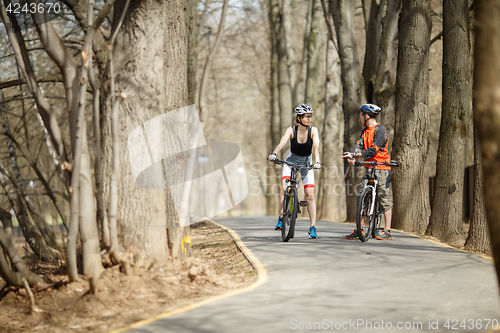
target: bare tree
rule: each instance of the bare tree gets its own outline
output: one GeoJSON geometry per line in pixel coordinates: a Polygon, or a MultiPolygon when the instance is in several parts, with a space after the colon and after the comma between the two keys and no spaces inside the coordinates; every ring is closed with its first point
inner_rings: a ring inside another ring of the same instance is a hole
{"type": "MultiPolygon", "coordinates": [[[[278,144],[282,134],[280,124],[280,109],[279,98],[280,94],[279,87],[279,67],[278,44],[278,37],[275,26],[278,19],[279,7],[279,2],[270,0],[268,18],[269,24],[270,54],[270,79],[269,86],[271,93],[271,106],[270,119],[269,123],[270,139],[268,143],[268,151],[271,152],[278,144]]],[[[273,189],[280,185],[280,177],[276,177],[277,169],[274,162],[270,168],[265,168],[264,176],[266,180],[267,188],[265,192],[266,200],[266,215],[276,215],[277,207],[279,207],[279,196],[273,193],[273,189]]]]}
{"type": "MultiPolygon", "coordinates": [[[[357,109],[362,103],[364,96],[364,88],[361,76],[357,50],[357,46],[354,34],[355,28],[354,22],[355,8],[355,1],[333,0],[329,0],[329,10],[333,18],[337,37],[341,70],[342,92],[342,107],[344,115],[344,151],[348,151],[352,150],[361,131],[357,109]]],[[[352,170],[347,174],[346,181],[346,199],[347,221],[354,221],[355,219],[357,194],[353,191],[359,180],[355,173],[354,168],[349,168],[352,170]]]]}
{"type": "Polygon", "coordinates": [[[500,72],[500,60],[498,56],[500,49],[500,3],[492,0],[484,0],[475,3],[475,32],[474,55],[473,103],[474,107],[474,121],[480,138],[484,176],[484,193],[486,213],[497,277],[500,277],[500,220],[498,219],[500,194],[500,177],[498,163],[500,152],[497,147],[500,140],[500,125],[499,121],[500,109],[500,103],[496,97],[500,88],[500,83],[498,79],[500,72]]]}
{"type": "Polygon", "coordinates": [[[401,167],[394,169],[393,174],[394,207],[393,226],[411,232],[424,233],[427,227],[430,213],[428,194],[428,178],[424,171],[428,153],[430,122],[428,103],[429,79],[429,47],[431,24],[429,0],[403,0],[401,15],[399,23],[399,40],[396,104],[396,116],[393,158],[399,161],[401,167]]]}
{"type": "Polygon", "coordinates": [[[468,0],[459,1],[443,0],[443,48],[442,111],[436,171],[436,184],[427,234],[434,236],[443,241],[462,246],[463,226],[463,214],[462,210],[463,200],[463,185],[465,165],[465,151],[468,132],[466,119],[470,119],[472,115],[471,103],[472,95],[470,48],[470,40],[468,0]]]}
{"type": "Polygon", "coordinates": [[[313,0],[313,9],[311,24],[311,29],[308,35],[308,41],[307,46],[308,50],[306,83],[305,102],[311,106],[316,112],[318,108],[318,98],[319,90],[318,92],[320,77],[320,58],[322,46],[324,45],[324,33],[325,33],[323,12],[321,0],[313,0]]]}
{"type": "MultiPolygon", "coordinates": [[[[271,28],[275,37],[277,56],[278,91],[278,96],[280,115],[280,134],[284,133],[287,127],[291,127],[292,101],[292,93],[288,67],[287,48],[285,40],[285,36],[282,13],[281,4],[279,0],[270,0],[271,20],[271,28]]],[[[282,151],[282,159],[284,159],[285,151],[282,151]]]]}
{"type": "MultiPolygon", "coordinates": [[[[179,225],[176,209],[169,191],[147,189],[138,187],[133,176],[127,144],[129,134],[136,128],[141,128],[145,122],[164,113],[189,105],[188,72],[189,16],[182,1],[171,1],[168,5],[148,0],[132,2],[125,16],[123,25],[117,34],[114,46],[113,69],[116,73],[116,94],[128,96],[119,105],[119,140],[120,172],[118,186],[119,196],[117,214],[119,242],[123,249],[136,256],[140,256],[144,263],[165,260],[170,256],[180,259],[185,255],[184,251],[190,240],[186,237],[182,237],[183,233],[179,225]]],[[[103,174],[110,174],[112,167],[111,109],[107,108],[103,114],[103,174]]],[[[109,197],[109,179],[104,178],[105,197],[109,197]]],[[[123,10],[124,1],[115,10],[114,16],[118,18],[123,10]]],[[[110,104],[112,96],[103,86],[103,94],[110,104]]]]}
{"type": "MultiPolygon", "coordinates": [[[[294,17],[292,12],[293,2],[292,0],[282,0],[281,15],[281,21],[283,33],[283,37],[285,46],[287,63],[289,81],[290,85],[292,100],[292,106],[296,106],[301,103],[296,100],[296,96],[292,93],[295,91],[295,85],[297,81],[297,67],[292,27],[293,25],[292,21],[294,17]]],[[[290,116],[288,117],[291,119],[294,117],[290,116]]]]}
{"type": "Polygon", "coordinates": [[[325,115],[322,133],[322,167],[320,175],[321,207],[321,211],[318,215],[320,219],[334,221],[345,221],[345,200],[344,167],[343,162],[339,156],[342,154],[343,140],[343,116],[341,104],[341,93],[342,91],[340,79],[340,61],[336,50],[332,41],[328,41],[326,63],[327,70],[325,96],[325,115]]]}
{"type": "Polygon", "coordinates": [[[389,147],[393,146],[392,145],[394,133],[396,89],[396,75],[398,52],[398,21],[400,14],[402,4],[402,0],[390,0],[387,4],[387,9],[386,14],[382,21],[382,32],[377,59],[377,64],[374,81],[372,84],[373,96],[368,96],[372,101],[383,109],[383,111],[380,116],[380,121],[388,131],[389,137],[389,147]]]}
{"type": "Polygon", "coordinates": [[[484,176],[482,168],[481,148],[477,131],[474,131],[474,177],[473,200],[472,215],[468,235],[464,247],[465,250],[483,253],[489,256],[492,254],[490,236],[486,217],[484,191],[484,176]]]}

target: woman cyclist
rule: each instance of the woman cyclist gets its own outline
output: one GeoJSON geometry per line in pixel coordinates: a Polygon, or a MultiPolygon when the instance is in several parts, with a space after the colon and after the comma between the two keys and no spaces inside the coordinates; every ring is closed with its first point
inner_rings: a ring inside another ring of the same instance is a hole
{"type": "MultiPolygon", "coordinates": [[[[311,107],[305,104],[302,104],[295,108],[296,122],[298,125],[287,128],[278,145],[273,152],[269,155],[268,160],[272,161],[276,160],[276,156],[290,139],[291,148],[286,159],[287,162],[300,165],[312,165],[312,152],[314,151],[315,158],[314,169],[320,169],[321,165],[319,161],[319,149],[320,141],[317,127],[310,127],[313,111],[311,107]]],[[[302,179],[306,200],[308,204],[307,207],[310,219],[310,226],[308,234],[310,238],[317,238],[316,223],[316,207],[314,195],[314,171],[303,168],[301,172],[302,179]]],[[[280,193],[280,216],[274,230],[281,230],[282,224],[284,193],[286,186],[286,180],[291,178],[291,169],[285,164],[283,164],[282,179],[282,190],[280,193]]]]}

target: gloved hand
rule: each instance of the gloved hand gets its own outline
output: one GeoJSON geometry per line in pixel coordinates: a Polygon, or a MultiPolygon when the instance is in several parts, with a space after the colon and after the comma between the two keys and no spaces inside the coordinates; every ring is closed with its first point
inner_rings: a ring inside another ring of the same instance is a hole
{"type": "Polygon", "coordinates": [[[275,161],[276,159],[276,155],[275,153],[271,153],[268,158],[269,161],[275,161]]]}
{"type": "Polygon", "coordinates": [[[344,155],[342,156],[343,158],[352,159],[354,158],[353,154],[350,152],[344,152],[344,155]]]}
{"type": "Polygon", "coordinates": [[[318,162],[316,162],[313,166],[314,169],[321,169],[321,164],[318,162]]]}

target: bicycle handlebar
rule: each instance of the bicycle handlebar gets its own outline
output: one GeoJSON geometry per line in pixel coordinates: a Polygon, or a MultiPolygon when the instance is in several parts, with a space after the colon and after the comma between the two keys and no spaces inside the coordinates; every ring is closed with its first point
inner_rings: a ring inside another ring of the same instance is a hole
{"type": "Polygon", "coordinates": [[[280,159],[275,159],[275,160],[271,162],[274,162],[276,164],[287,164],[289,167],[294,168],[300,169],[301,168],[306,168],[310,170],[313,169],[313,165],[303,165],[293,164],[286,161],[278,160],[280,159]]]}
{"type": "Polygon", "coordinates": [[[376,161],[357,161],[355,162],[355,166],[371,165],[373,166],[377,165],[381,165],[395,167],[399,167],[400,165],[398,161],[392,160],[388,163],[388,162],[381,163],[376,161]]]}

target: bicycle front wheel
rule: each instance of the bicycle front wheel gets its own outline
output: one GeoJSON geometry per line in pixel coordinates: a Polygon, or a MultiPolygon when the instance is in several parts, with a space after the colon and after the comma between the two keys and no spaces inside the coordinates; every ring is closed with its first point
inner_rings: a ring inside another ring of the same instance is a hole
{"type": "Polygon", "coordinates": [[[297,217],[298,205],[297,189],[293,187],[288,187],[285,192],[284,203],[284,212],[282,222],[282,241],[287,242],[293,237],[296,218],[297,217]]]}
{"type": "Polygon", "coordinates": [[[375,220],[375,211],[370,215],[370,210],[373,200],[372,187],[365,187],[362,192],[358,198],[357,210],[356,215],[356,226],[359,239],[363,242],[367,242],[370,237],[374,228],[375,220]]]}
{"type": "Polygon", "coordinates": [[[381,217],[382,213],[380,211],[380,204],[378,200],[377,200],[375,205],[374,214],[374,226],[372,230],[372,238],[376,238],[378,232],[380,228],[381,221],[381,217]]]}

